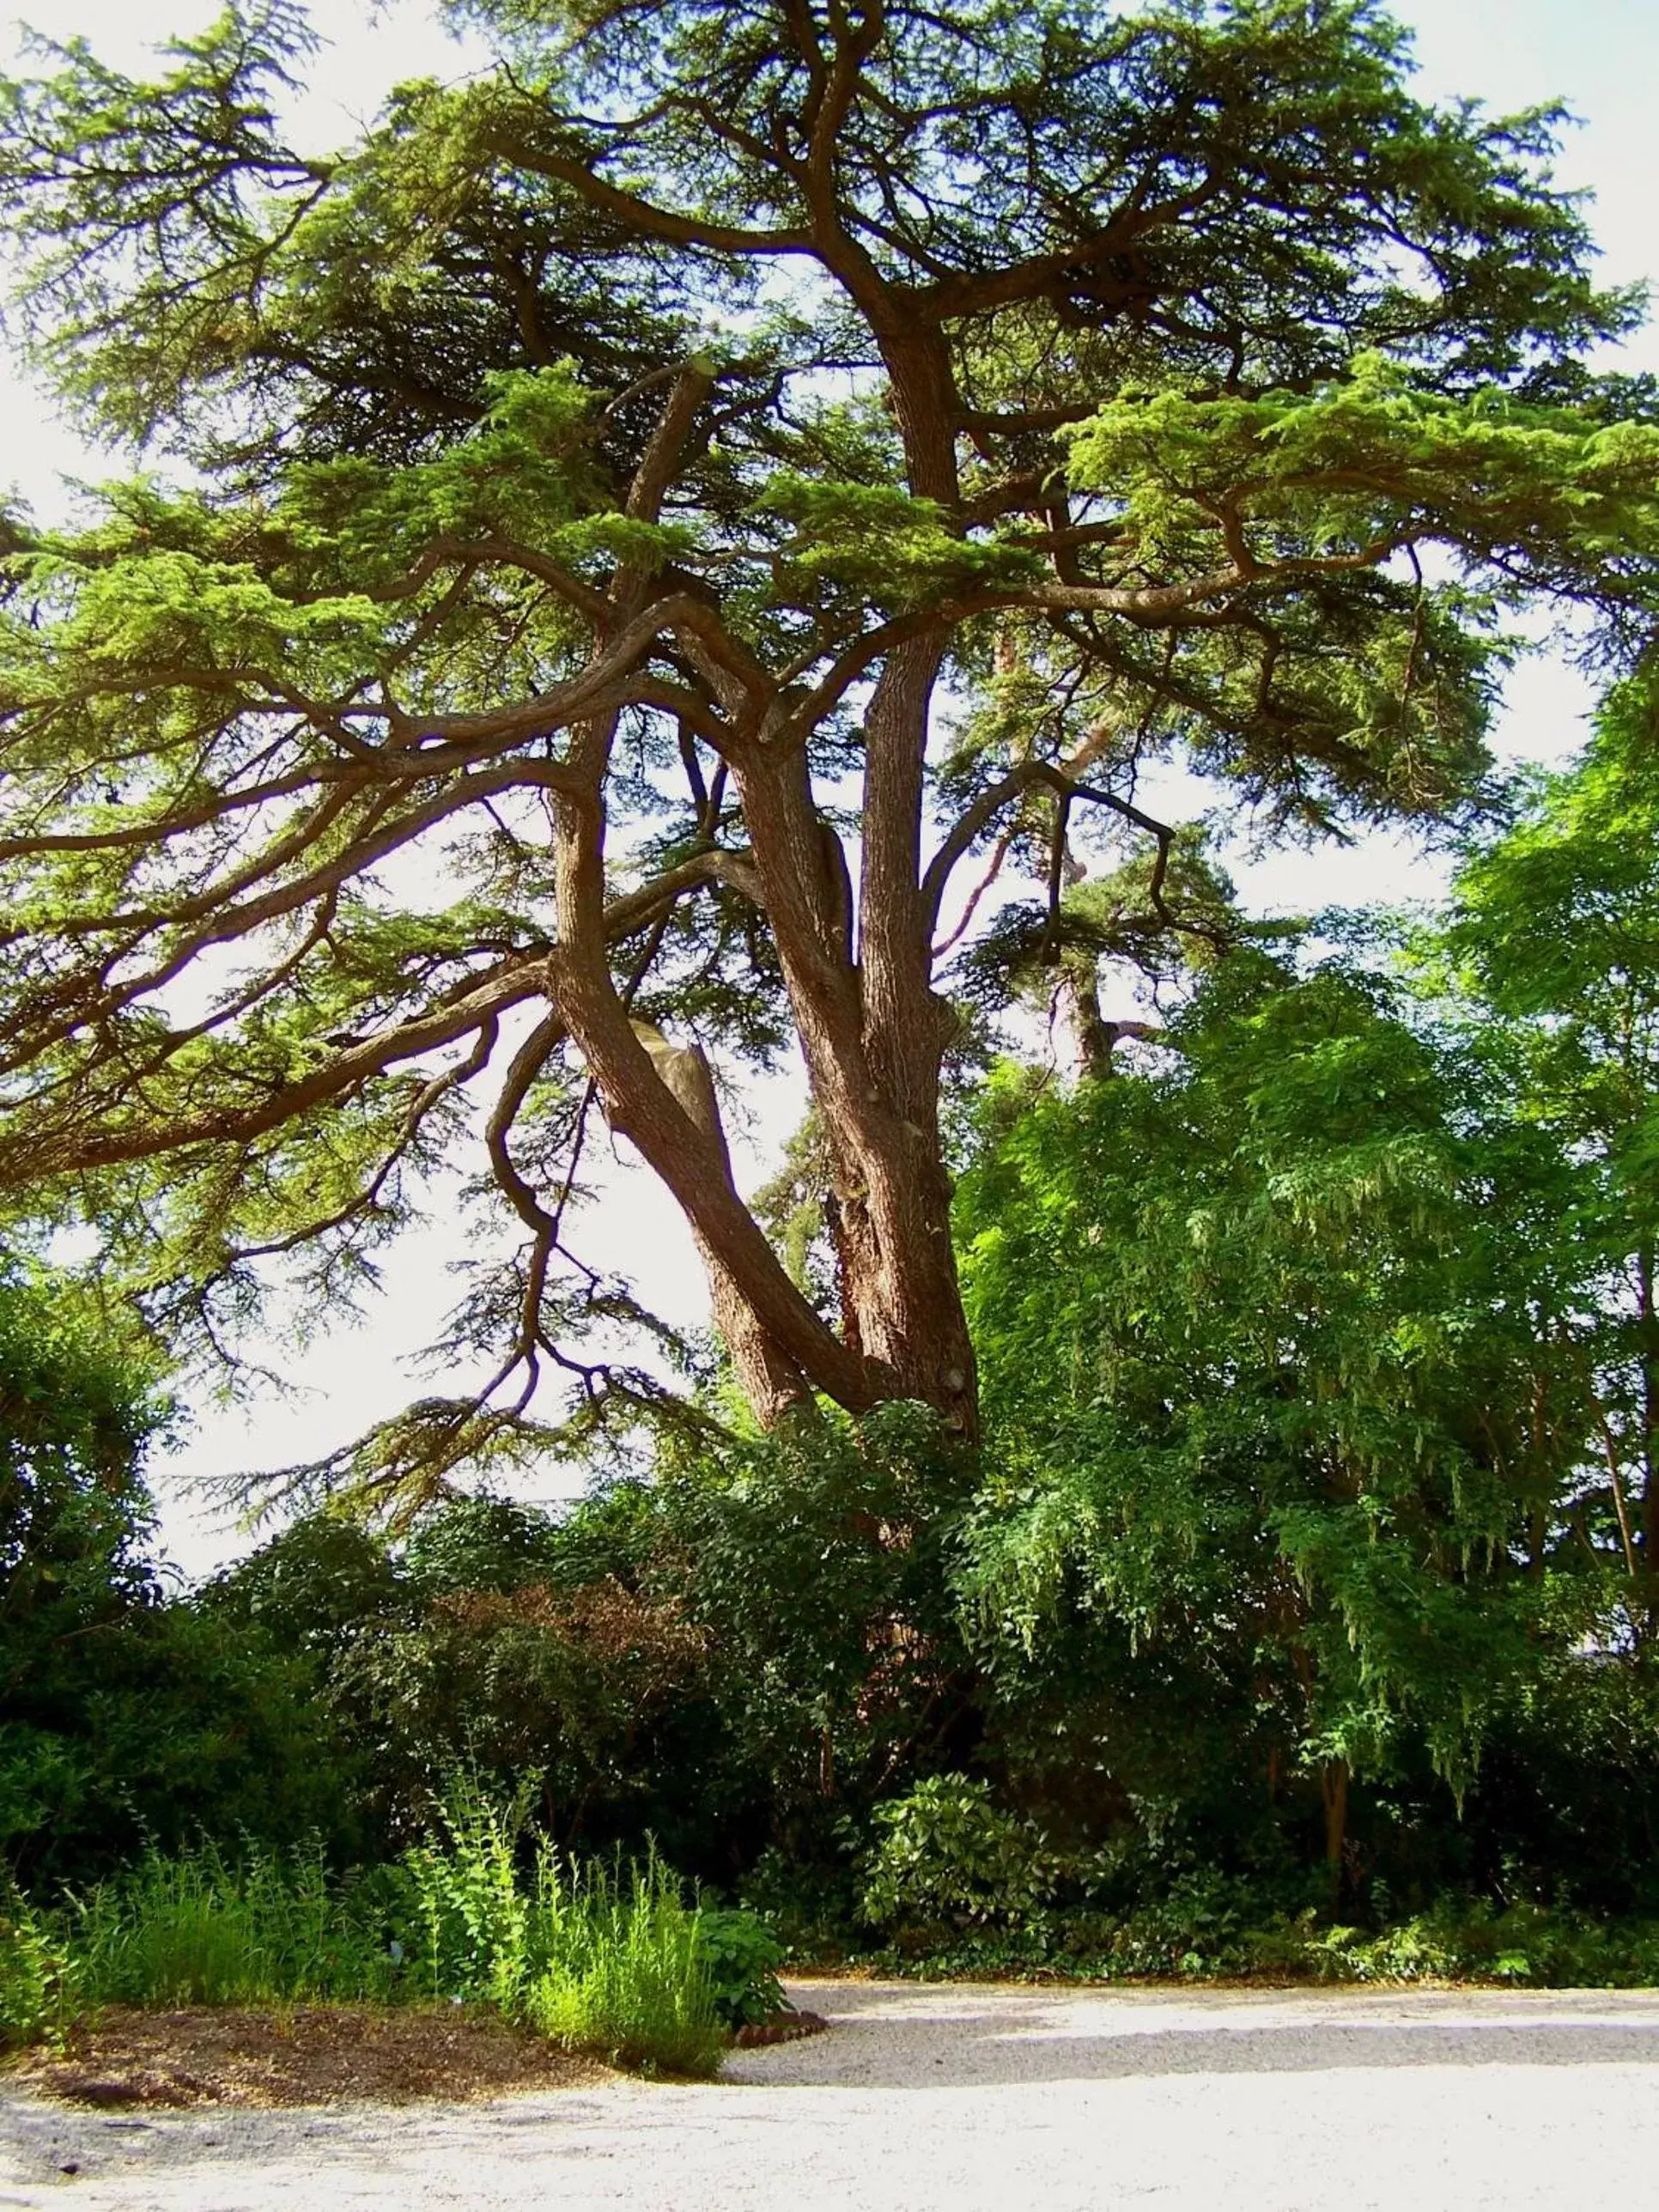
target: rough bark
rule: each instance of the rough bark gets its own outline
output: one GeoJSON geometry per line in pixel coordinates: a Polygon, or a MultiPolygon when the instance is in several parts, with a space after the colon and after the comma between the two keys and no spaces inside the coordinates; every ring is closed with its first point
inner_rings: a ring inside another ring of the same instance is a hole
{"type": "MultiPolygon", "coordinates": [[[[715,1324],[728,1349],[741,1387],[758,1418],[769,1427],[811,1397],[811,1389],[800,1365],[768,1328],[716,1243],[692,1224],[708,1281],[715,1324]]],[[[633,1024],[657,1073],[693,1123],[709,1138],[719,1155],[727,1184],[732,1182],[731,1166],[714,1085],[705,1054],[696,1046],[675,1046],[647,1024],[633,1024]]]]}

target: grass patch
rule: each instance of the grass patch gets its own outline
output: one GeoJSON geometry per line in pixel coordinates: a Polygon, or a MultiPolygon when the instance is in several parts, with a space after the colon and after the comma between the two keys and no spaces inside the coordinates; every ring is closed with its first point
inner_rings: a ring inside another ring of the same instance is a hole
{"type": "Polygon", "coordinates": [[[256,2005],[298,2001],[374,2001],[393,1997],[399,1977],[393,1945],[384,1931],[385,1900],[361,1893],[361,1885],[337,1882],[316,1851],[280,1856],[254,1849],[237,1860],[206,1845],[173,1856],[149,1851],[127,1872],[76,1898],[60,1917],[81,1995],[89,2002],[155,2008],[256,2005]]]}

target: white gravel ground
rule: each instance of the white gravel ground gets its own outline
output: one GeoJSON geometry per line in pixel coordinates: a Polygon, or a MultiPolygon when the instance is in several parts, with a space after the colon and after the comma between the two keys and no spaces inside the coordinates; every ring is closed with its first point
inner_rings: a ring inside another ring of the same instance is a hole
{"type": "Polygon", "coordinates": [[[626,2081],[475,2106],[116,2116],[70,2112],[14,2095],[0,2100],[0,2206],[96,2212],[289,2212],[311,2206],[391,2212],[1116,2212],[1121,2206],[1212,2212],[1462,2212],[1659,2208],[1659,1993],[1171,1994],[879,1984],[796,1984],[793,1995],[836,2023],[829,2036],[735,2056],[719,2085],[670,2087],[626,2081]]]}

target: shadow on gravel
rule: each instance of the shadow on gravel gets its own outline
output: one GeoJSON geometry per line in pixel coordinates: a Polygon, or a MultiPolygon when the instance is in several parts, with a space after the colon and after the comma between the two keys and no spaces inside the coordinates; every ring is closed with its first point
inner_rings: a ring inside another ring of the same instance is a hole
{"type": "MultiPolygon", "coordinates": [[[[294,2160],[319,2174],[380,2168],[390,2142],[403,2154],[417,2158],[428,2143],[436,2157],[461,2164],[496,2154],[514,2130],[531,2130],[542,2153],[555,2146],[562,2132],[577,2132],[615,2118],[601,2091],[555,2090],[460,2104],[230,2109],[207,2107],[162,2113],[113,2117],[0,2092],[0,2210],[19,2200],[7,2194],[8,2182],[40,2183],[70,2179],[104,2180],[204,2164],[284,2166],[294,2160]]],[[[295,2201],[307,2205],[326,2199],[301,2197],[295,2201]]]]}
{"type": "MultiPolygon", "coordinates": [[[[1104,2002],[1079,2033],[1088,2002],[1000,1990],[960,2003],[935,2001],[908,2017],[903,2005],[825,2006],[836,2032],[793,2052],[777,2086],[899,2090],[1104,2081],[1146,2076],[1308,2073],[1350,2069],[1622,2065],[1659,2066],[1659,2009],[1632,2019],[1537,2015],[1492,2020],[1450,2013],[1443,2020],[1392,2017],[1380,2008],[1372,2017],[1252,2020],[1241,2009],[1230,2023],[1193,2019],[1200,1998],[1155,2026],[1128,2002],[1120,2011],[1104,2002]]],[[[744,2075],[751,2083],[764,2079],[757,2068],[744,2075]]]]}

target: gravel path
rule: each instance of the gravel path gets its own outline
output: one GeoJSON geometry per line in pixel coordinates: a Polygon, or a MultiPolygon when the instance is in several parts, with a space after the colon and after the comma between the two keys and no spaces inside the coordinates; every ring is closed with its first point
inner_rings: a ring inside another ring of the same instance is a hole
{"type": "Polygon", "coordinates": [[[1104,2212],[1149,2205],[1165,2212],[1474,2212],[1659,2205],[1659,1992],[1174,1994],[877,1984],[796,1984],[793,1994],[833,2020],[830,2035],[734,2056],[720,2084],[669,2087],[625,2081],[475,2106],[114,2116],[64,2112],[13,2094],[0,2100],[0,2207],[76,2208],[76,2212],[289,2212],[315,2206],[377,2212],[1104,2212]]]}

